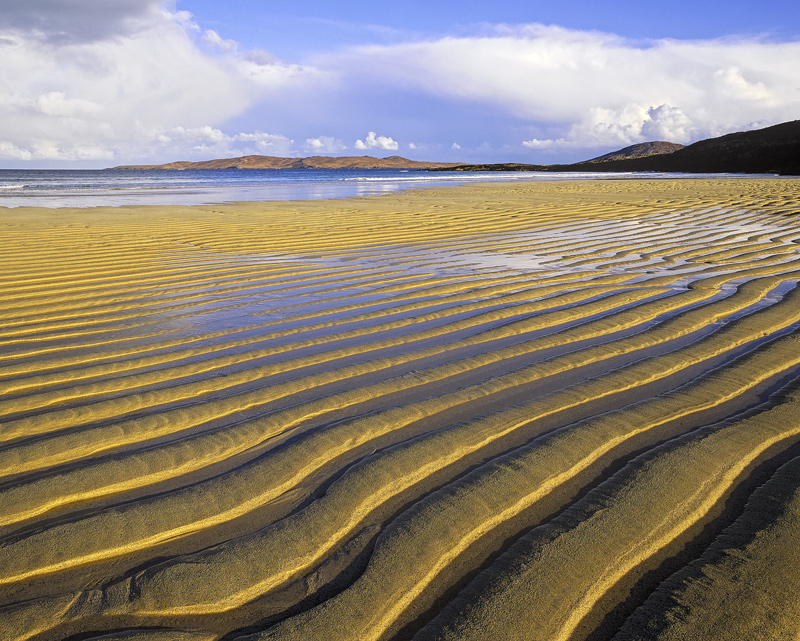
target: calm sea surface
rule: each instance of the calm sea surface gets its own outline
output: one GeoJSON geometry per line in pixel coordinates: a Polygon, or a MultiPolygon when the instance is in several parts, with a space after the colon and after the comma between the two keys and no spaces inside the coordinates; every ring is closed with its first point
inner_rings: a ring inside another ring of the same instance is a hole
{"type": "Polygon", "coordinates": [[[539,180],[678,177],[678,174],[506,172],[428,172],[411,170],[357,169],[317,169],[229,170],[0,170],[0,207],[36,206],[41,207],[81,207],[135,205],[194,205],[220,202],[343,198],[384,194],[406,189],[480,182],[539,180]]]}

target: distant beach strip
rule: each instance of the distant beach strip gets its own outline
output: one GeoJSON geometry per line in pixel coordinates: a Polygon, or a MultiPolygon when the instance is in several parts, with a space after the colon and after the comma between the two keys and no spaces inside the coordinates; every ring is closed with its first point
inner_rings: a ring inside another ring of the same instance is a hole
{"type": "Polygon", "coordinates": [[[788,639],[800,636],[800,288],[800,179],[730,178],[528,181],[435,187],[371,198],[233,203],[218,205],[3,209],[0,217],[0,638],[11,641],[319,641],[788,639]]]}
{"type": "MultiPolygon", "coordinates": [[[[577,173],[550,171],[424,171],[400,168],[291,168],[249,169],[132,169],[78,170],[0,170],[0,208],[34,207],[63,208],[108,206],[197,205],[251,201],[314,200],[386,195],[406,190],[476,183],[495,182],[653,178],[698,177],[692,174],[585,171],[577,173]]],[[[714,177],[735,176],[735,174],[721,174],[714,177]]]]}

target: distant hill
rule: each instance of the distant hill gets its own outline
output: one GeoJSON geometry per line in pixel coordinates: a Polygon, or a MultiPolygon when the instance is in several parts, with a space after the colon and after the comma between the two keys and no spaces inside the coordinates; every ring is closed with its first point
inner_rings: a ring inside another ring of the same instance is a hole
{"type": "Polygon", "coordinates": [[[662,141],[655,141],[635,144],[624,148],[617,151],[611,152],[584,162],[595,163],[605,162],[613,160],[639,158],[672,153],[685,147],[681,144],[662,141]]]}
{"type": "MultiPolygon", "coordinates": [[[[800,175],[800,121],[793,121],[761,129],[729,134],[715,138],[703,140],[671,152],[662,152],[657,154],[629,156],[631,147],[587,161],[563,165],[541,165],[512,163],[473,165],[460,165],[448,169],[470,171],[557,171],[562,172],[635,171],[683,172],[690,173],[769,173],[785,175],[800,175]]],[[[655,142],[642,145],[670,145],[674,144],[655,142]]]]}
{"type": "MultiPolygon", "coordinates": [[[[700,141],[668,154],[639,158],[610,160],[602,163],[602,171],[640,171],[697,172],[770,173],[789,175],[800,175],[800,121],[793,121],[762,129],[735,133],[700,141]]],[[[598,170],[598,164],[589,162],[570,165],[571,171],[598,170]]]]}
{"type": "Polygon", "coordinates": [[[372,169],[377,168],[400,169],[421,169],[451,167],[459,163],[441,163],[410,160],[399,156],[392,156],[385,158],[366,156],[337,157],[315,156],[304,158],[289,158],[255,155],[241,157],[194,162],[190,161],[181,161],[158,165],[131,165],[115,167],[111,169],[142,170],[175,169],[253,169],[322,168],[327,169],[344,168],[372,169]]]}
{"type": "Polygon", "coordinates": [[[705,173],[771,173],[787,175],[800,175],[800,121],[793,121],[761,129],[730,134],[697,142],[688,146],[662,141],[641,143],[582,162],[564,165],[540,165],[516,163],[468,164],[415,161],[398,156],[379,158],[368,156],[287,158],[256,155],[196,162],[182,161],[158,165],[133,165],[116,167],[112,169],[222,169],[347,168],[370,169],[377,168],[481,171],[646,171],[705,173]]]}

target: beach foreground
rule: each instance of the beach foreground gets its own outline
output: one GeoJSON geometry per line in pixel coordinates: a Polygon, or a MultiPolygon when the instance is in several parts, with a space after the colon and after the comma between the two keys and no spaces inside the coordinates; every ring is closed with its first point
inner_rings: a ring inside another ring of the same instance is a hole
{"type": "Polygon", "coordinates": [[[473,185],[349,200],[225,204],[213,206],[0,211],[2,325],[0,337],[0,638],[17,641],[108,639],[135,641],[532,639],[543,640],[789,639],[800,635],[800,334],[800,179],[740,178],[713,180],[605,180],[473,185]]]}

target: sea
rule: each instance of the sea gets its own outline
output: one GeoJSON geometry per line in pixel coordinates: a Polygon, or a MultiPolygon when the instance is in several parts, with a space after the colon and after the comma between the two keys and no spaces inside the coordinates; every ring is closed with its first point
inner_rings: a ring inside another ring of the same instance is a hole
{"type": "Polygon", "coordinates": [[[197,205],[228,202],[346,198],[381,195],[404,190],[479,182],[494,182],[542,180],[701,177],[697,174],[622,173],[600,172],[595,173],[439,171],[384,169],[297,169],[151,170],[110,169],[100,170],[40,170],[0,170],[0,207],[80,207],[142,205],[197,205]]]}

